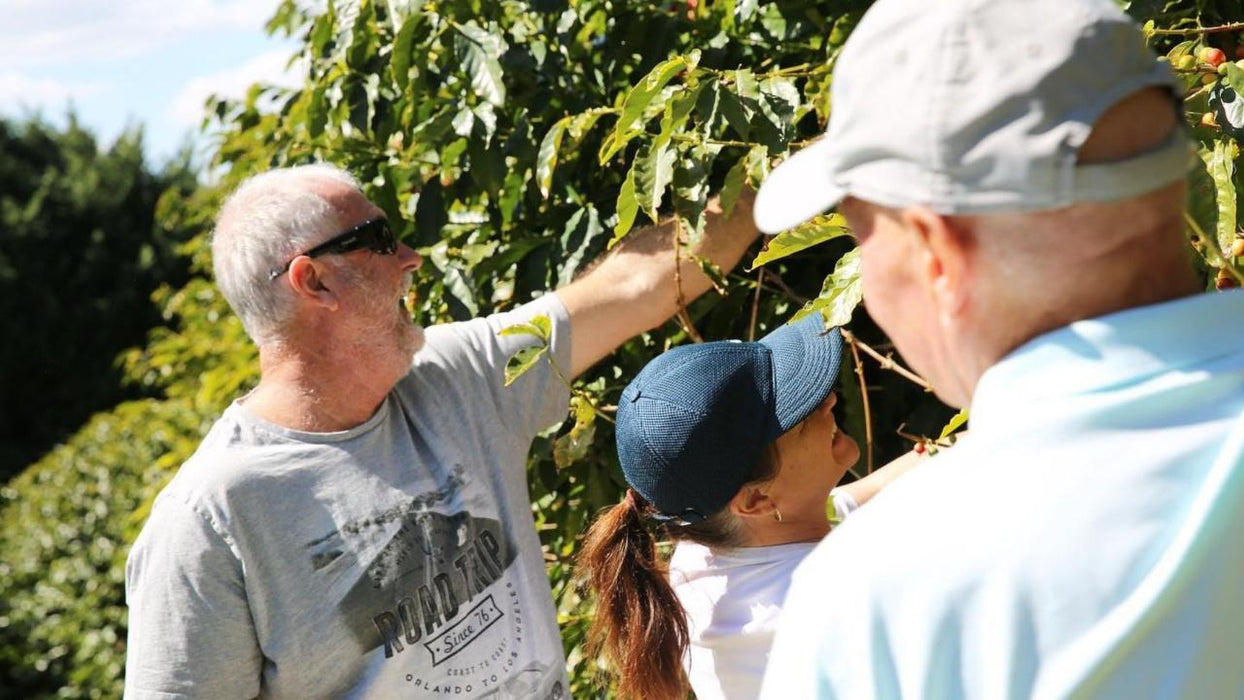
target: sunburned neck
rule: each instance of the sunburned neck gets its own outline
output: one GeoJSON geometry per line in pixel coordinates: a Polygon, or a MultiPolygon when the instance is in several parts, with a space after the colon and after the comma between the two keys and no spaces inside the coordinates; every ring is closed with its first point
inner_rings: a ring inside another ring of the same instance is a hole
{"type": "Polygon", "coordinates": [[[363,423],[376,411],[396,382],[396,378],[380,376],[370,369],[378,364],[359,357],[339,358],[330,352],[295,351],[281,344],[267,344],[259,348],[262,378],[258,386],[241,401],[253,415],[280,426],[310,432],[333,432],[347,430],[363,423]]]}

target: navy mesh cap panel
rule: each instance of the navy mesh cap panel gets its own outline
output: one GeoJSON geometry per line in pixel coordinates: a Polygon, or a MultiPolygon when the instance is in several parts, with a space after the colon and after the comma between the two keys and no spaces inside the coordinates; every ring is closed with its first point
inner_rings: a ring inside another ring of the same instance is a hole
{"type": "Polygon", "coordinates": [[[782,434],[800,423],[820,405],[832,390],[840,369],[842,339],[837,327],[826,330],[819,314],[813,314],[796,323],[785,325],[758,341],[773,350],[774,375],[776,401],[774,409],[782,434]]]}
{"type": "Polygon", "coordinates": [[[781,328],[755,344],[726,341],[683,346],[670,350],[649,363],[623,392],[619,405],[616,430],[619,459],[629,485],[664,514],[678,515],[690,508],[706,518],[722,509],[744,483],[750,480],[765,446],[808,415],[830,393],[838,371],[841,340],[836,330],[824,335],[818,318],[781,328]]]}

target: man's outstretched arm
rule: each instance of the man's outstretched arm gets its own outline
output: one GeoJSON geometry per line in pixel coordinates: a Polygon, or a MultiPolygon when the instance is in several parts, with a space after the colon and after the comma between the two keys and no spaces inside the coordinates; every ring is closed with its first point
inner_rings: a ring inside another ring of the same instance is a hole
{"type": "MultiPolygon", "coordinates": [[[[573,337],[571,348],[571,374],[576,377],[634,335],[658,326],[673,316],[679,308],[678,287],[675,272],[674,238],[675,222],[670,220],[657,225],[633,232],[585,274],[556,292],[569,313],[573,337]]],[[[752,192],[745,189],[728,219],[724,216],[716,198],[710,200],[706,211],[707,219],[705,234],[694,250],[696,254],[711,261],[725,271],[732,270],[758,234],[752,219],[752,192]]],[[[678,271],[684,303],[689,303],[710,288],[710,281],[689,254],[682,254],[678,271]]]]}

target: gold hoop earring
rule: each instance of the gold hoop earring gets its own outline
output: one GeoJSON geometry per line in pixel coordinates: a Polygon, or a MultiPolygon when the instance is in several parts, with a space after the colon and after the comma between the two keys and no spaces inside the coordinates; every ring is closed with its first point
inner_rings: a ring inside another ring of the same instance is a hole
{"type": "Polygon", "coordinates": [[[780,522],[784,521],[782,515],[779,509],[775,507],[774,512],[774,517],[775,521],[780,522]]]}

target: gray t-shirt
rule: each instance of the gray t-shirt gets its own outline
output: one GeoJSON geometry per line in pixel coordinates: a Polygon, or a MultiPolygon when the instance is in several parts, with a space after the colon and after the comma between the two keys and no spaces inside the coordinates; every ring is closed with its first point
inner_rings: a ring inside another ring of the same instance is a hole
{"type": "Polygon", "coordinates": [[[568,696],[564,656],[526,483],[525,461],[534,433],[564,416],[568,391],[543,362],[510,387],[503,387],[504,365],[515,349],[535,342],[529,336],[497,336],[497,330],[543,312],[553,320],[552,350],[561,369],[569,366],[569,319],[557,296],[549,294],[512,312],[430,328],[410,370],[366,423],[339,433],[308,433],[282,428],[258,419],[237,403],[229,408],[157,500],[127,562],[127,596],[130,612],[125,694],[127,698],[362,697],[562,698],[568,696]]]}

